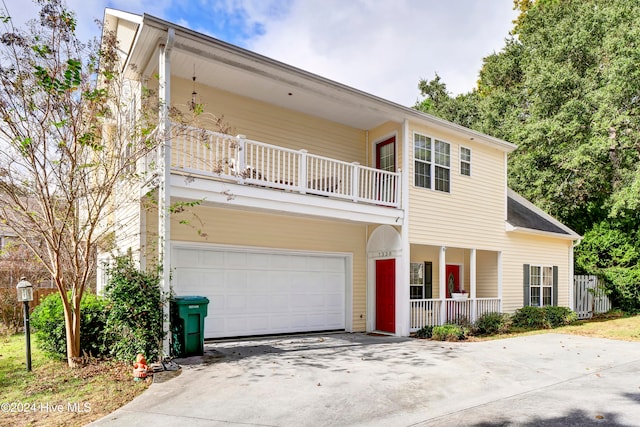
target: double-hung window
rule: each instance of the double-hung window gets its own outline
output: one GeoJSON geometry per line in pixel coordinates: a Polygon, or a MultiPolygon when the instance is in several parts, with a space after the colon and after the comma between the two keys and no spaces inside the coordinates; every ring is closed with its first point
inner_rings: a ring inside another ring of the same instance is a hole
{"type": "Polygon", "coordinates": [[[420,263],[410,263],[410,299],[428,299],[432,298],[432,262],[422,262],[420,263]]]}
{"type": "Polygon", "coordinates": [[[536,265],[531,265],[525,264],[525,305],[544,307],[543,306],[557,305],[557,267],[536,265]]]}
{"type": "Polygon", "coordinates": [[[471,176],[471,149],[464,147],[460,147],[460,174],[466,176],[471,176]]]}
{"type": "Polygon", "coordinates": [[[423,135],[414,133],[414,186],[431,189],[444,192],[450,192],[450,166],[451,156],[449,143],[423,135]]]}

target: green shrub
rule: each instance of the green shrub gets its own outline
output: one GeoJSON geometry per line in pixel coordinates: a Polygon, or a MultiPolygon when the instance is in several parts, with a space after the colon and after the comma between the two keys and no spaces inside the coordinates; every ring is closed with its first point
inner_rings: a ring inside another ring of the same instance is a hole
{"type": "Polygon", "coordinates": [[[455,341],[464,340],[466,337],[466,333],[465,328],[459,325],[455,324],[446,324],[433,327],[432,334],[432,339],[440,341],[455,341]]]}
{"type": "Polygon", "coordinates": [[[543,308],[546,321],[547,321],[551,328],[554,328],[562,326],[567,325],[577,320],[577,314],[573,311],[567,307],[557,306],[547,306],[543,308]]]}
{"type": "MultiPolygon", "coordinates": [[[[45,297],[34,310],[30,319],[31,326],[36,330],[36,336],[40,346],[49,357],[60,359],[66,358],[66,337],[64,315],[62,300],[58,292],[45,297]]],[[[106,322],[106,301],[102,298],[92,294],[84,294],[80,306],[81,315],[80,324],[80,347],[81,351],[93,356],[102,356],[105,352],[106,343],[102,332],[106,322]]]]}
{"type": "Polygon", "coordinates": [[[608,297],[611,299],[613,306],[629,313],[636,313],[640,312],[640,267],[637,266],[632,268],[612,267],[602,271],[603,276],[608,297]]]}
{"type": "Polygon", "coordinates": [[[509,328],[510,318],[508,314],[496,312],[490,312],[482,315],[476,321],[473,329],[475,334],[484,335],[493,335],[507,332],[509,328]]]}
{"type": "Polygon", "coordinates": [[[512,326],[517,328],[534,329],[546,329],[551,327],[545,317],[545,313],[542,307],[526,306],[515,311],[515,312],[511,318],[512,326]]]}
{"type": "Polygon", "coordinates": [[[554,328],[572,323],[577,319],[577,314],[568,308],[559,306],[532,307],[528,306],[517,310],[511,318],[512,326],[517,328],[534,329],[545,329],[554,328]]]}
{"type": "Polygon", "coordinates": [[[428,339],[432,337],[432,333],[434,327],[430,325],[427,325],[416,331],[416,337],[419,338],[428,339]]]}
{"type": "Polygon", "coordinates": [[[163,327],[163,304],[165,300],[160,289],[158,275],[140,271],[135,267],[132,260],[126,256],[115,259],[115,264],[108,272],[109,280],[105,288],[105,295],[109,301],[109,308],[105,333],[113,338],[113,343],[110,349],[110,355],[116,359],[124,361],[133,361],[138,353],[143,353],[148,361],[159,360],[162,342],[164,336],[163,327]]]}

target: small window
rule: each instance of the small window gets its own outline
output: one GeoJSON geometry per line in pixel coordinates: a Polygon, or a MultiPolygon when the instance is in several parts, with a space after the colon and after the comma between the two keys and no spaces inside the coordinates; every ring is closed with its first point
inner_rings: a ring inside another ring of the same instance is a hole
{"type": "Polygon", "coordinates": [[[410,263],[410,299],[424,299],[424,263],[410,263]]]}
{"type": "Polygon", "coordinates": [[[410,263],[410,299],[428,299],[432,298],[432,262],[425,262],[423,263],[410,263]]]}
{"type": "Polygon", "coordinates": [[[471,176],[471,149],[464,147],[460,147],[460,174],[466,176],[471,176]]]}

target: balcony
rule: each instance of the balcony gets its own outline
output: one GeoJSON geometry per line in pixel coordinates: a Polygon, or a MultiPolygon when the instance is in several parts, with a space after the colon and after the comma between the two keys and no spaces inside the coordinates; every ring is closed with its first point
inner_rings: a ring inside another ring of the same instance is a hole
{"type": "MultiPolygon", "coordinates": [[[[400,208],[400,173],[385,171],[360,165],[357,161],[351,163],[316,155],[305,150],[294,150],[248,139],[241,135],[233,136],[198,128],[177,125],[173,127],[171,142],[171,173],[209,180],[218,181],[263,189],[276,190],[303,195],[324,196],[333,200],[382,207],[400,208]]],[[[148,170],[156,161],[155,154],[146,161],[148,170]]]]}

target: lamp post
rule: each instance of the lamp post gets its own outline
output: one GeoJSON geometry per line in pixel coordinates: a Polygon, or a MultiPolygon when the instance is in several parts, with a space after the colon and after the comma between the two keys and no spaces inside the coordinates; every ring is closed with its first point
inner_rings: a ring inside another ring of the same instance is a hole
{"type": "Polygon", "coordinates": [[[29,312],[29,302],[33,300],[33,287],[31,283],[27,281],[25,277],[22,277],[16,286],[19,303],[21,300],[24,305],[24,322],[26,345],[26,359],[27,371],[31,372],[31,354],[30,335],[29,312]]]}

